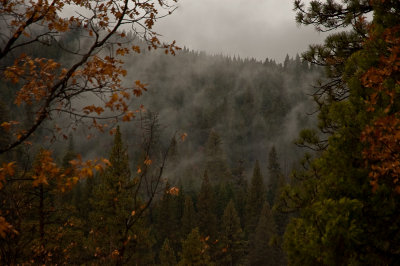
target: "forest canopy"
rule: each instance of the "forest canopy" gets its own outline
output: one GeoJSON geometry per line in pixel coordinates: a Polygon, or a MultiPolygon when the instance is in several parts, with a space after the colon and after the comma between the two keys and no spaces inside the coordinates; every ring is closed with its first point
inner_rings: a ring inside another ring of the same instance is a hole
{"type": "Polygon", "coordinates": [[[142,1],[130,0],[106,1],[13,0],[0,3],[0,220],[0,265],[33,264],[207,265],[400,265],[399,203],[400,199],[400,115],[399,110],[400,74],[400,2],[396,0],[360,0],[294,1],[297,23],[330,33],[322,44],[311,44],[308,51],[294,57],[287,56],[282,64],[271,59],[259,60],[226,55],[211,55],[163,42],[153,28],[176,9],[176,1],[142,1]]]}

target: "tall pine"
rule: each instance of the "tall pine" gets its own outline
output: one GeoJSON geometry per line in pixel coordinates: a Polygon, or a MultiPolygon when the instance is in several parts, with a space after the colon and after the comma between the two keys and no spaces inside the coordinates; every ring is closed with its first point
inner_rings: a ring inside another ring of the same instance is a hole
{"type": "Polygon", "coordinates": [[[126,221],[132,213],[133,209],[133,201],[132,196],[133,182],[130,175],[129,164],[127,150],[122,141],[121,134],[118,126],[114,138],[114,143],[110,153],[109,160],[111,164],[100,176],[99,183],[93,192],[93,195],[90,201],[92,207],[92,211],[89,216],[89,222],[91,226],[91,234],[89,238],[91,244],[92,252],[97,254],[98,257],[107,258],[121,246],[120,242],[123,237],[126,221]]]}
{"type": "Polygon", "coordinates": [[[206,145],[205,149],[206,165],[206,169],[210,178],[210,182],[214,184],[216,183],[225,182],[231,179],[231,173],[228,164],[225,152],[223,151],[221,138],[217,132],[211,129],[206,145]]]}
{"type": "Polygon", "coordinates": [[[196,211],[194,207],[192,198],[188,195],[186,195],[185,199],[183,215],[182,220],[182,228],[181,228],[183,237],[184,236],[185,238],[197,225],[198,220],[196,211]]]}
{"type": "Polygon", "coordinates": [[[272,214],[269,204],[265,202],[256,228],[254,236],[251,240],[251,245],[249,255],[249,261],[250,265],[266,265],[283,265],[280,262],[279,251],[279,247],[273,242],[277,230],[272,214]]]}
{"type": "Polygon", "coordinates": [[[177,264],[175,252],[171,246],[168,238],[166,238],[164,242],[159,256],[160,258],[160,265],[163,266],[174,266],[177,264]]]}
{"type": "Polygon", "coordinates": [[[273,145],[269,153],[268,164],[268,170],[269,178],[268,185],[267,198],[270,205],[271,206],[273,206],[279,187],[279,183],[282,175],[281,170],[279,163],[278,156],[276,150],[274,146],[273,145]]]}
{"type": "Polygon", "coordinates": [[[198,228],[194,228],[184,241],[182,241],[182,251],[180,255],[180,260],[178,264],[180,266],[196,266],[215,265],[212,262],[208,253],[208,249],[206,244],[200,235],[198,228]]]}
{"type": "Polygon", "coordinates": [[[244,233],[241,227],[240,220],[235,208],[233,200],[231,200],[226,207],[223,214],[222,221],[220,239],[221,256],[220,263],[222,265],[239,265],[242,261],[245,249],[244,233]]]}
{"type": "Polygon", "coordinates": [[[217,229],[217,218],[215,214],[215,199],[214,192],[208,177],[207,171],[205,171],[204,176],[201,187],[198,197],[197,205],[198,215],[198,224],[200,233],[204,236],[208,236],[212,239],[216,237],[217,229]]]}
{"type": "Polygon", "coordinates": [[[247,193],[246,205],[245,214],[246,212],[245,219],[245,230],[247,235],[253,234],[257,225],[260,214],[266,197],[266,191],[258,160],[257,160],[255,164],[252,177],[250,186],[247,193]]]}

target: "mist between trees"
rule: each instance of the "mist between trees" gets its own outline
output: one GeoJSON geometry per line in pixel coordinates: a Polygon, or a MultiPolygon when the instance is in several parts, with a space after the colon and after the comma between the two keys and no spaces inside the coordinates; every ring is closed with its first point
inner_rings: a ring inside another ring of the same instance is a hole
{"type": "MultiPolygon", "coordinates": [[[[128,34],[127,39],[133,39],[141,53],[124,55],[126,74],[121,84],[131,84],[138,80],[147,85],[145,94],[130,102],[139,109],[133,122],[121,124],[116,135],[104,134],[89,128],[79,128],[68,120],[74,115],[66,113],[45,122],[32,138],[37,145],[11,153],[18,162],[31,172],[44,156],[40,146],[52,151],[55,163],[67,169],[77,153],[84,158],[106,157],[113,165],[90,179],[78,181],[73,187],[57,195],[57,178],[37,187],[32,198],[17,186],[7,186],[2,192],[7,221],[16,221],[20,218],[10,216],[16,209],[10,205],[13,200],[32,203],[20,210],[28,219],[17,228],[21,235],[6,239],[1,260],[11,262],[22,262],[28,257],[47,263],[65,260],[71,263],[84,263],[104,260],[145,265],[171,260],[184,265],[198,253],[190,255],[196,244],[203,255],[199,260],[207,263],[248,264],[257,265],[273,255],[275,263],[282,263],[284,257],[280,244],[287,217],[271,211],[280,188],[288,181],[287,176],[303,153],[293,143],[298,131],[313,124],[315,107],[309,95],[313,92],[312,83],[322,72],[297,58],[286,58],[283,65],[267,59],[263,62],[252,59],[214,55],[183,49],[174,56],[165,55],[164,51],[147,51],[145,42],[140,41],[135,35],[128,34]],[[55,125],[59,128],[77,128],[63,134],[68,136],[67,142],[50,132],[55,125]],[[21,251],[22,242],[30,248],[21,251]],[[60,236],[52,240],[51,235],[56,233],[60,236]],[[216,220],[223,219],[223,224],[217,225],[216,220]],[[11,255],[10,248],[18,252],[11,255]],[[161,162],[162,172],[157,171],[161,162]],[[117,198],[118,205],[111,203],[117,198]]],[[[78,55],[68,55],[50,39],[46,51],[33,49],[23,51],[38,57],[47,56],[69,66],[78,55]]],[[[3,100],[1,113],[4,120],[20,118],[29,126],[37,110],[27,105],[22,113],[10,103],[3,100]]],[[[58,41],[63,43],[64,47],[85,49],[92,36],[82,37],[82,29],[77,29],[60,36],[58,41]]],[[[82,93],[79,99],[71,103],[71,111],[100,103],[103,99],[89,93],[82,93]]],[[[16,88],[12,84],[2,83],[2,100],[16,88]]],[[[112,45],[98,54],[104,56],[114,52],[116,46],[112,45]]],[[[104,130],[115,132],[116,121],[112,121],[104,130]]],[[[29,180],[22,184],[28,188],[29,180]]],[[[107,110],[103,116],[112,114],[107,110]]]]}
{"type": "MultiPolygon", "coordinates": [[[[230,58],[216,55],[212,56],[204,53],[182,49],[174,57],[158,52],[145,52],[125,58],[125,67],[128,73],[124,83],[131,83],[138,78],[148,85],[148,91],[133,103],[137,106],[143,105],[145,110],[158,115],[164,138],[169,138],[175,131],[187,133],[186,141],[177,146],[181,155],[178,168],[198,169],[202,173],[205,146],[212,131],[220,137],[220,146],[228,163],[232,168],[240,160],[245,162],[246,173],[250,173],[255,159],[266,162],[268,152],[273,145],[279,152],[283,171],[288,174],[303,151],[292,144],[300,130],[311,126],[315,120],[316,107],[311,96],[313,89],[312,85],[316,78],[321,76],[321,71],[309,67],[307,63],[302,63],[299,57],[285,60],[284,66],[268,59],[262,62],[252,59],[230,58]]],[[[133,137],[136,125],[122,125],[121,131],[133,137]]],[[[90,151],[99,154],[87,141],[83,140],[83,151],[90,151]]],[[[181,177],[173,175],[168,177],[176,181],[181,177]]],[[[99,141],[109,146],[110,141],[99,141]]],[[[129,138],[126,143],[131,146],[129,138]]],[[[79,137],[74,139],[80,143],[79,137]]]]}
{"type": "Polygon", "coordinates": [[[1,3],[0,99],[0,264],[9,265],[25,264],[206,265],[399,265],[400,139],[399,89],[400,31],[400,2],[396,0],[311,1],[308,7],[300,0],[295,1],[298,23],[315,26],[317,30],[334,32],[320,45],[311,45],[307,52],[278,64],[274,61],[213,55],[161,43],[152,27],[158,16],[169,15],[175,8],[166,2],[114,1],[103,3],[77,0],[72,3],[93,12],[64,20],[56,15],[68,2],[28,2],[15,0],[1,3]],[[129,32],[120,31],[122,23],[133,26],[129,32]],[[313,152],[305,153],[304,146],[313,152]]]}

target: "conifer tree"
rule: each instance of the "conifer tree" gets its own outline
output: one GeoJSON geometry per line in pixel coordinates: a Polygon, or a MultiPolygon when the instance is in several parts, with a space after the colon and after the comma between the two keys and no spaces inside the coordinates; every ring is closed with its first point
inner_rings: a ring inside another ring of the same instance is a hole
{"type": "MultiPolygon", "coordinates": [[[[178,187],[178,193],[179,194],[175,195],[173,204],[174,204],[175,215],[177,222],[177,226],[178,228],[182,228],[182,219],[184,215],[185,201],[186,195],[184,191],[183,186],[181,183],[178,187]]],[[[180,229],[179,231],[179,235],[180,234],[182,233],[180,229]]],[[[179,236],[182,237],[181,235],[179,236]]]]}
{"type": "MultiPolygon", "coordinates": [[[[307,8],[302,1],[296,0],[295,4],[298,11],[298,21],[304,24],[312,24],[323,30],[335,30],[339,27],[352,26],[344,32],[336,32],[328,37],[323,45],[314,45],[303,57],[313,62],[326,66],[326,72],[329,79],[320,88],[317,99],[320,107],[319,126],[325,137],[329,133],[323,152],[316,154],[317,160],[309,160],[305,171],[295,175],[292,188],[285,191],[288,196],[287,206],[299,213],[298,217],[291,219],[285,233],[285,242],[289,263],[295,265],[399,265],[399,227],[397,222],[400,218],[398,209],[400,198],[393,186],[397,181],[384,184],[396,164],[391,164],[386,168],[374,173],[385,160],[396,158],[399,153],[397,148],[389,146],[390,152],[374,158],[372,162],[365,161],[373,150],[373,143],[379,139],[378,149],[380,153],[387,148],[381,147],[391,143],[381,139],[388,125],[395,127],[385,136],[386,140],[396,138],[399,126],[388,122],[399,115],[398,92],[399,71],[392,68],[399,62],[399,45],[400,1],[389,0],[379,1],[313,1],[307,8]],[[369,22],[364,15],[373,11],[373,20],[369,22]],[[383,125],[375,124],[380,118],[389,118],[383,125]],[[372,143],[364,142],[366,135],[372,134],[372,143]],[[379,126],[368,129],[368,125],[379,126]]],[[[320,148],[316,145],[323,142],[317,139],[308,143],[311,147],[320,148]]]]}
{"type": "Polygon", "coordinates": [[[280,195],[283,189],[286,184],[285,176],[281,172],[280,166],[277,153],[275,147],[273,146],[270,151],[269,156],[268,164],[269,176],[269,183],[267,195],[267,199],[269,204],[273,210],[272,213],[275,223],[277,227],[277,233],[279,237],[283,236],[288,220],[288,214],[284,213],[278,208],[276,206],[280,198],[280,195]]]}
{"type": "Polygon", "coordinates": [[[185,199],[184,210],[182,220],[182,234],[185,238],[197,225],[198,220],[196,211],[195,211],[192,199],[189,195],[186,195],[185,199]]]}
{"type": "Polygon", "coordinates": [[[171,164],[171,168],[175,167],[179,162],[179,157],[177,141],[175,137],[173,137],[171,142],[171,146],[169,152],[169,160],[171,164]]]}
{"type": "Polygon", "coordinates": [[[181,258],[178,265],[183,266],[197,266],[214,265],[211,260],[208,254],[208,250],[207,246],[200,236],[198,228],[194,228],[191,232],[187,237],[182,243],[182,252],[180,255],[181,258]]]}
{"type": "Polygon", "coordinates": [[[178,246],[179,236],[179,220],[177,216],[176,204],[175,200],[176,196],[170,193],[170,186],[168,181],[165,186],[164,193],[162,198],[159,203],[158,210],[157,220],[156,224],[157,234],[156,236],[161,244],[163,239],[172,239],[168,241],[173,248],[178,246]]]}
{"type": "Polygon", "coordinates": [[[71,165],[70,164],[69,162],[75,158],[77,154],[75,151],[74,144],[73,135],[71,134],[69,134],[68,139],[68,147],[62,160],[62,167],[66,169],[67,168],[71,165]]]}
{"type": "Polygon", "coordinates": [[[289,214],[284,212],[280,206],[281,202],[279,202],[283,196],[281,195],[287,184],[286,179],[285,181],[285,176],[281,174],[279,177],[277,184],[277,187],[274,200],[274,204],[272,207],[273,210],[272,213],[275,223],[277,227],[277,233],[279,237],[283,236],[284,233],[288,222],[289,220],[289,214]]]}
{"type": "Polygon", "coordinates": [[[133,182],[130,175],[128,156],[126,149],[123,143],[119,127],[117,128],[114,139],[114,143],[110,155],[109,160],[111,164],[100,176],[99,183],[93,192],[93,196],[90,201],[91,205],[93,209],[89,216],[89,220],[92,229],[90,238],[92,241],[91,246],[96,254],[100,257],[106,258],[121,246],[119,242],[123,236],[123,230],[125,229],[126,221],[132,213],[133,209],[133,203],[132,194],[133,182]]]}
{"type": "Polygon", "coordinates": [[[221,257],[220,261],[222,265],[240,265],[240,263],[243,258],[245,247],[244,238],[244,234],[241,227],[240,220],[235,209],[233,200],[231,200],[226,207],[222,218],[221,233],[221,238],[219,247],[221,248],[221,257]]]}
{"type": "Polygon", "coordinates": [[[248,235],[253,234],[257,225],[260,213],[262,209],[266,196],[266,192],[258,160],[257,160],[255,164],[252,177],[250,186],[248,190],[246,202],[246,214],[245,219],[246,221],[245,226],[246,234],[248,235]]]}
{"type": "Polygon", "coordinates": [[[262,210],[260,216],[253,239],[252,239],[250,247],[249,259],[250,265],[281,265],[278,251],[278,247],[273,243],[273,239],[276,233],[276,227],[269,204],[265,202],[262,210]]]}
{"type": "Polygon", "coordinates": [[[279,163],[277,153],[274,146],[273,145],[269,153],[268,163],[269,177],[267,196],[268,201],[271,207],[272,205],[273,207],[275,201],[279,185],[279,181],[282,175],[281,173],[281,169],[279,163]]]}
{"type": "Polygon", "coordinates": [[[214,194],[213,189],[208,178],[207,170],[205,171],[203,180],[200,191],[198,197],[197,205],[198,217],[198,222],[199,230],[202,235],[211,237],[212,238],[216,238],[217,224],[217,219],[215,213],[215,198],[214,194]]]}
{"type": "Polygon", "coordinates": [[[122,265],[154,265],[156,256],[154,250],[153,252],[156,241],[154,237],[154,233],[153,226],[145,219],[141,219],[131,227],[130,231],[129,242],[123,244],[127,246],[126,258],[117,261],[117,264],[122,265]]]}
{"type": "Polygon", "coordinates": [[[227,162],[226,155],[223,150],[222,145],[222,141],[220,137],[216,131],[211,130],[207,141],[205,150],[206,162],[206,169],[210,178],[210,182],[214,184],[214,183],[218,183],[222,181],[227,181],[231,179],[231,175],[229,167],[227,162]]]}
{"type": "Polygon", "coordinates": [[[288,70],[289,69],[290,59],[288,54],[286,54],[286,57],[285,57],[283,66],[284,70],[288,70]]]}
{"type": "MultiPolygon", "coordinates": [[[[83,182],[78,182],[72,189],[69,193],[62,193],[62,195],[58,195],[56,199],[61,204],[72,203],[69,207],[73,207],[73,214],[70,214],[76,216],[83,217],[85,213],[88,209],[86,206],[89,202],[83,202],[82,197],[84,197],[82,189],[83,187],[83,182]]],[[[61,165],[63,169],[67,169],[71,167],[70,161],[76,159],[77,154],[74,147],[74,142],[73,135],[70,133],[68,137],[68,146],[66,150],[62,159],[62,163],[61,165]]],[[[72,177],[71,175],[67,177],[72,177]]]]}
{"type": "Polygon", "coordinates": [[[233,186],[234,193],[233,194],[236,209],[241,221],[241,225],[244,226],[245,221],[244,220],[245,215],[246,199],[246,195],[248,184],[246,178],[245,180],[244,171],[244,164],[243,160],[239,160],[237,167],[234,169],[233,174],[234,179],[233,186]]]}
{"type": "Polygon", "coordinates": [[[175,266],[177,263],[175,253],[173,249],[170,245],[168,238],[166,238],[163,244],[162,248],[160,252],[160,262],[161,266],[175,266]]]}
{"type": "Polygon", "coordinates": [[[221,183],[217,185],[214,187],[215,195],[215,199],[216,204],[215,208],[216,208],[215,212],[217,216],[217,218],[221,218],[223,216],[224,212],[225,209],[229,202],[233,197],[233,191],[231,183],[225,183],[221,183]]]}

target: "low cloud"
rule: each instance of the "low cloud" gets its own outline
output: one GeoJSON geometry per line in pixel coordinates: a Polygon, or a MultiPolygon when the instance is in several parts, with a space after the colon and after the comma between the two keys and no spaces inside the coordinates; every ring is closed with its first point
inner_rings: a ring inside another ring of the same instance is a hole
{"type": "Polygon", "coordinates": [[[326,35],[317,32],[311,27],[298,26],[295,21],[295,14],[292,0],[267,0],[261,1],[257,0],[180,0],[178,8],[174,14],[162,20],[157,24],[156,31],[160,32],[168,40],[176,40],[179,45],[188,47],[195,50],[202,50],[212,54],[237,55],[241,57],[253,57],[260,60],[267,58],[274,59],[282,63],[286,54],[293,56],[306,50],[309,44],[322,42],[326,35]]]}

